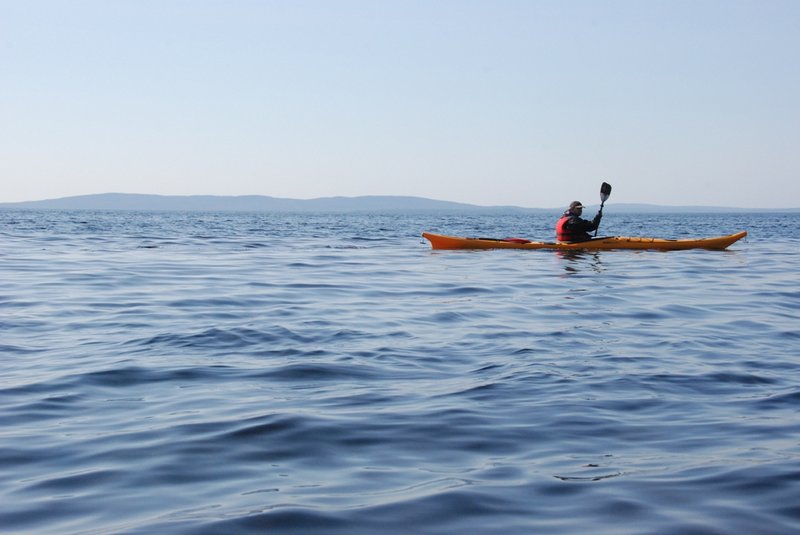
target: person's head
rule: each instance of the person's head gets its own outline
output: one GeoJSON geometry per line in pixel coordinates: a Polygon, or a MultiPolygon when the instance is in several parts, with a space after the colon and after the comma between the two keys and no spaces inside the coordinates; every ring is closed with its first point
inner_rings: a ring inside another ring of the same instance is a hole
{"type": "Polygon", "coordinates": [[[581,203],[580,201],[573,201],[569,206],[569,211],[574,214],[577,215],[581,215],[584,207],[581,203]]]}

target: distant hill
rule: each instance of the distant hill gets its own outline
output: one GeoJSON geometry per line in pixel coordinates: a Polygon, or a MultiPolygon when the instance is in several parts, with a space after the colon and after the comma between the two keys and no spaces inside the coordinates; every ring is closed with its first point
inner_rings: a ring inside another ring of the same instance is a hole
{"type": "MultiPolygon", "coordinates": [[[[527,208],[515,206],[483,206],[409,196],[382,196],[328,197],[305,200],[253,195],[247,196],[217,196],[203,195],[175,196],[115,193],[105,193],[36,201],[9,203],[0,203],[0,209],[94,210],[172,211],[327,212],[404,212],[423,211],[556,213],[562,211],[564,207],[546,208],[527,208]]],[[[640,204],[613,203],[613,212],[618,213],[687,213],[710,212],[799,212],[800,208],[784,210],[765,210],[707,206],[668,206],[640,204]]],[[[591,212],[598,207],[589,206],[586,212],[591,212]]]]}
{"type": "Polygon", "coordinates": [[[106,193],[101,194],[77,196],[46,200],[11,203],[0,203],[0,209],[102,210],[167,211],[257,211],[286,212],[341,212],[406,211],[525,211],[529,209],[510,206],[498,206],[488,207],[409,196],[383,196],[329,197],[305,200],[252,195],[253,196],[212,196],[206,195],[172,196],[140,194],[106,193]]]}

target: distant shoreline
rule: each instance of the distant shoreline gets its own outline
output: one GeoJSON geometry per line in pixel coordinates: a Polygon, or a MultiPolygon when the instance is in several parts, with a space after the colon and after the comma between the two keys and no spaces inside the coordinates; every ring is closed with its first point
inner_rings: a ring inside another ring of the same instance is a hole
{"type": "MultiPolygon", "coordinates": [[[[305,200],[253,195],[249,196],[220,196],[202,195],[180,196],[114,193],[104,193],[35,201],[0,203],[0,210],[40,210],[151,211],[224,212],[340,213],[351,212],[443,212],[478,213],[559,213],[564,207],[544,208],[531,208],[515,206],[483,206],[408,196],[383,196],[329,197],[305,200]]],[[[614,203],[613,210],[617,213],[789,213],[800,212],[800,208],[778,209],[744,208],[713,206],[678,206],[620,203],[614,203]]],[[[597,207],[589,205],[589,210],[597,207]]],[[[611,209],[611,202],[606,210],[611,209]]]]}

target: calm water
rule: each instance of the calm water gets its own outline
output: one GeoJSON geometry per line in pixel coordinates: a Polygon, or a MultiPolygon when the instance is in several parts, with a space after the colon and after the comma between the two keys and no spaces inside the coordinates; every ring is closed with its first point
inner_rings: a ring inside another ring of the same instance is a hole
{"type": "Polygon", "coordinates": [[[419,232],[550,239],[555,216],[182,214],[178,213],[0,212],[0,531],[8,534],[357,533],[797,533],[800,529],[800,266],[799,215],[616,216],[608,206],[604,233],[677,238],[751,232],[728,251],[645,252],[619,251],[566,255],[550,251],[431,251],[419,232]]]}

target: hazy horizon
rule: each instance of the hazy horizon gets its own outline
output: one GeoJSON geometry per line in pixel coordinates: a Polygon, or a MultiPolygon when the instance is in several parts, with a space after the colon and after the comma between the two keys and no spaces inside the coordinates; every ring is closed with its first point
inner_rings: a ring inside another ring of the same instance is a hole
{"type": "MultiPolygon", "coordinates": [[[[406,207],[413,209],[479,209],[505,208],[532,211],[554,211],[566,208],[555,206],[527,206],[515,204],[493,205],[462,203],[445,199],[435,199],[417,196],[388,196],[378,195],[356,196],[336,196],[301,199],[263,195],[236,195],[232,196],[196,194],[184,195],[169,195],[138,193],[107,192],[103,193],[13,202],[0,202],[0,208],[6,209],[18,207],[51,209],[57,207],[90,207],[87,209],[126,209],[132,205],[145,210],[148,205],[156,209],[178,209],[189,206],[193,210],[208,206],[223,207],[231,204],[234,211],[251,207],[255,209],[285,208],[293,206],[305,210],[310,206],[318,206],[361,209],[395,209],[406,207]]],[[[799,206],[783,208],[743,207],[716,205],[671,205],[647,203],[619,203],[608,200],[607,210],[630,211],[641,210],[659,212],[673,210],[690,212],[706,210],[717,211],[800,211],[799,206]]],[[[583,202],[589,209],[598,209],[599,200],[583,202]]]]}

